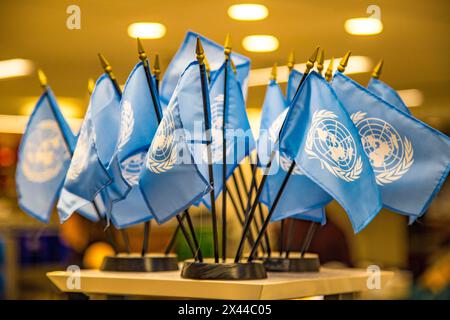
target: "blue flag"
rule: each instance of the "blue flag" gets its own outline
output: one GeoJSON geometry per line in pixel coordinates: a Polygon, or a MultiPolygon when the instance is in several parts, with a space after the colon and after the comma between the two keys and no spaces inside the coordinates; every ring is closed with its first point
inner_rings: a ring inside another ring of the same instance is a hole
{"type": "Polygon", "coordinates": [[[153,139],[140,174],[139,185],[147,204],[158,223],[163,223],[199,201],[206,194],[210,191],[210,185],[195,163],[188,142],[189,129],[184,128],[184,121],[180,111],[184,109],[184,114],[191,112],[198,115],[202,101],[199,68],[197,63],[192,63],[182,75],[166,110],[153,139]]]}
{"type": "Polygon", "coordinates": [[[368,90],[374,94],[378,96],[385,101],[389,103],[398,109],[408,114],[411,114],[410,110],[405,104],[397,92],[397,91],[392,88],[385,83],[380,80],[375,78],[371,78],[368,85],[368,90]]]}
{"type": "Polygon", "coordinates": [[[157,99],[156,106],[154,105],[147,80],[143,63],[139,62],[132,71],[126,83],[122,97],[121,104],[121,120],[119,138],[117,143],[115,156],[120,164],[123,176],[132,187],[126,198],[113,204],[112,207],[111,217],[112,221],[116,227],[121,228],[146,221],[153,217],[143,197],[138,184],[142,166],[151,143],[158,127],[158,119],[155,111],[155,107],[162,118],[162,112],[157,99]]]}
{"type": "MultiPolygon", "coordinates": [[[[194,56],[196,45],[196,38],[200,37],[203,47],[211,69],[211,77],[213,77],[222,64],[224,59],[224,47],[194,32],[188,31],[182,44],[170,63],[165,73],[161,83],[160,95],[161,102],[163,106],[167,105],[173,93],[179,78],[182,73],[188,66],[194,58],[194,56]]],[[[242,55],[232,52],[230,56],[236,67],[237,78],[241,85],[241,89],[245,97],[247,92],[249,71],[250,71],[250,59],[242,55]]]]}
{"type": "Polygon", "coordinates": [[[92,94],[90,104],[81,128],[80,133],[64,186],[67,191],[87,201],[92,202],[100,192],[104,192],[103,196],[106,200],[106,207],[110,206],[111,196],[118,198],[126,194],[129,190],[129,186],[123,179],[120,174],[120,168],[117,161],[111,161],[115,149],[119,131],[120,115],[120,98],[110,78],[105,73],[98,80],[92,94]],[[104,189],[111,184],[111,190],[104,189]],[[118,181],[117,177],[122,180],[118,181]]]}
{"type": "Polygon", "coordinates": [[[291,103],[294,97],[297,90],[299,84],[303,75],[304,74],[294,69],[289,73],[289,75],[286,92],[286,98],[287,104],[291,103]]]}
{"type": "MultiPolygon", "coordinates": [[[[293,171],[277,205],[272,217],[273,222],[279,220],[290,217],[294,218],[314,221],[324,223],[326,218],[322,206],[331,201],[330,196],[318,186],[304,175],[297,166],[293,171]]],[[[275,81],[271,81],[267,89],[262,112],[260,131],[260,137],[258,141],[258,156],[264,168],[267,164],[271,154],[277,143],[280,130],[286,116],[288,109],[279,85],[275,81]]],[[[266,180],[260,201],[271,208],[275,198],[286,176],[292,162],[285,157],[280,157],[278,151],[275,158],[272,162],[269,175],[266,180]]]]}
{"type": "MultiPolygon", "coordinates": [[[[62,188],[58,201],[57,206],[58,214],[61,222],[64,222],[71,217],[72,214],[76,211],[81,215],[90,220],[94,222],[98,222],[100,217],[103,217],[105,214],[105,210],[102,205],[103,210],[101,210],[97,213],[96,209],[92,203],[86,200],[71,193],[64,188],[62,188]]],[[[101,200],[101,195],[96,196],[96,204],[104,204],[101,200]]]]}
{"type": "MultiPolygon", "coordinates": [[[[227,101],[224,101],[225,72],[225,64],[223,64],[212,80],[210,86],[211,115],[212,151],[215,196],[217,198],[223,189],[223,178],[222,174],[223,162],[223,119],[225,119],[226,159],[227,173],[226,178],[229,178],[242,160],[249,155],[256,146],[250,126],[246,110],[244,98],[237,77],[234,73],[230,64],[228,64],[227,91],[227,101]],[[224,118],[224,104],[226,113],[224,118]]],[[[210,197],[206,196],[203,200],[206,206],[210,208],[210,197]]],[[[206,151],[201,154],[205,155],[206,151]]]]}
{"type": "Polygon", "coordinates": [[[31,115],[20,144],[16,174],[16,184],[20,208],[33,217],[44,222],[48,222],[55,202],[58,197],[70,163],[71,154],[75,143],[75,137],[64,118],[49,87],[38,101],[34,110],[31,115]]]}
{"type": "Polygon", "coordinates": [[[285,122],[281,130],[279,141],[280,158],[285,157],[289,160],[295,160],[299,170],[336,200],[346,210],[355,232],[361,231],[376,215],[382,206],[380,194],[370,162],[365,153],[359,137],[358,132],[348,114],[340,103],[331,86],[316,72],[310,72],[288,111],[285,122]]]}
{"type": "Polygon", "coordinates": [[[450,139],[445,135],[388,103],[344,75],[338,72],[333,78],[333,87],[342,103],[350,115],[358,130],[363,146],[375,173],[377,183],[382,193],[383,203],[385,207],[406,215],[417,217],[424,213],[441,187],[447,176],[450,168],[450,139]]]}

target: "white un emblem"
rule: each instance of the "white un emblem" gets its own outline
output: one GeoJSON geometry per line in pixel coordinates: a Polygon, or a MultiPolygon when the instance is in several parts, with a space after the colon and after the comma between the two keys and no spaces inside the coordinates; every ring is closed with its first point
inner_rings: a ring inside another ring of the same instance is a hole
{"type": "Polygon", "coordinates": [[[309,129],[305,146],[305,151],[308,155],[310,159],[316,159],[320,161],[322,169],[326,169],[335,176],[347,182],[350,182],[358,179],[362,171],[362,161],[361,156],[358,156],[355,141],[353,137],[345,126],[337,120],[337,115],[330,111],[326,110],[320,110],[313,114],[311,127],[309,129]]]}
{"type": "Polygon", "coordinates": [[[411,142],[405,137],[402,138],[396,130],[387,122],[378,118],[370,118],[366,117],[366,113],[361,112],[357,112],[351,115],[352,120],[358,129],[360,135],[364,150],[371,162],[376,178],[377,183],[380,185],[391,183],[401,178],[407,172],[414,162],[413,156],[414,152],[411,142]]]}
{"type": "Polygon", "coordinates": [[[42,183],[51,180],[59,174],[65,161],[70,159],[62,136],[57,123],[53,120],[45,120],[38,123],[36,127],[27,135],[24,147],[23,146],[24,154],[21,164],[21,169],[24,176],[30,181],[37,183],[42,183]]]}
{"type": "Polygon", "coordinates": [[[174,107],[179,103],[175,100],[174,104],[168,107],[160,124],[159,125],[151,144],[148,154],[146,166],[149,170],[155,173],[162,173],[172,169],[177,160],[177,150],[175,138],[175,122],[173,112],[174,107]]]}
{"type": "Polygon", "coordinates": [[[125,160],[121,162],[122,173],[124,178],[125,178],[130,185],[137,185],[138,183],[142,165],[143,165],[145,159],[146,153],[144,152],[140,152],[138,153],[129,157],[125,160]]]}

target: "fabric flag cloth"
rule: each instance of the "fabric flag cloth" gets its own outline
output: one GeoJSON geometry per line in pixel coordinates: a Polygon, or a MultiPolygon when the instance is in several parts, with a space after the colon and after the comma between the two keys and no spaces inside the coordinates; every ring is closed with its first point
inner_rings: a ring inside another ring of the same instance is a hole
{"type": "Polygon", "coordinates": [[[16,171],[16,185],[18,196],[18,201],[20,208],[33,217],[44,222],[48,222],[55,202],[58,197],[70,163],[71,155],[76,139],[58,107],[56,100],[49,87],[40,97],[30,117],[20,144],[18,155],[18,163],[16,171]]]}
{"type": "MultiPolygon", "coordinates": [[[[331,87],[319,74],[313,71],[308,75],[288,111],[285,122],[280,133],[279,144],[280,154],[290,160],[295,160],[299,170],[340,203],[347,213],[355,232],[359,232],[370,223],[382,207],[381,197],[370,162],[365,153],[355,126],[331,87]]],[[[309,194],[308,190],[303,188],[302,192],[309,194]]]]}
{"type": "MultiPolygon", "coordinates": [[[[128,184],[120,174],[120,167],[116,161],[111,161],[115,148],[119,132],[120,114],[120,98],[114,87],[111,79],[105,74],[99,78],[93,91],[88,109],[80,131],[74,154],[65,180],[64,187],[67,191],[91,203],[102,191],[102,199],[105,201],[106,211],[109,211],[112,202],[125,196],[130,188],[128,184]]],[[[72,210],[85,204],[80,201],[79,205],[72,206],[72,210]]]]}
{"type": "MultiPolygon", "coordinates": [[[[211,81],[210,88],[210,101],[212,146],[211,144],[213,167],[215,196],[218,197],[222,191],[224,186],[222,173],[223,165],[223,119],[225,119],[226,159],[226,180],[230,177],[239,164],[255,149],[256,145],[250,126],[245,106],[245,102],[238,79],[228,62],[227,91],[227,101],[224,101],[225,73],[225,62],[211,81]],[[224,115],[224,104],[225,106],[225,118],[224,115]]],[[[204,204],[209,208],[211,207],[211,200],[209,196],[205,196],[203,200],[204,204]]],[[[204,160],[207,160],[205,144],[202,143],[204,160]]],[[[203,170],[207,170],[204,165],[203,170]]]]}
{"type": "Polygon", "coordinates": [[[286,100],[288,105],[291,103],[294,97],[301,80],[302,76],[303,78],[303,73],[300,72],[294,69],[293,68],[289,75],[286,92],[286,100]]]}
{"type": "MultiPolygon", "coordinates": [[[[290,217],[298,219],[310,220],[324,224],[326,221],[326,216],[322,206],[331,201],[330,196],[308,178],[296,167],[292,173],[272,216],[272,220],[275,221],[290,217]],[[308,190],[307,194],[301,190],[308,190]]],[[[258,156],[263,167],[267,165],[270,158],[270,155],[276,146],[280,130],[287,113],[288,108],[280,87],[273,79],[268,86],[263,106],[258,144],[258,156]]],[[[286,175],[292,162],[284,157],[280,157],[278,152],[272,162],[269,175],[266,180],[260,201],[266,205],[270,209],[286,175]]]]}
{"type": "Polygon", "coordinates": [[[158,118],[155,110],[157,110],[162,118],[162,111],[157,100],[157,106],[154,105],[147,80],[143,63],[139,62],[132,71],[125,85],[121,101],[121,112],[120,131],[118,141],[116,148],[115,157],[121,166],[122,174],[127,181],[131,188],[125,199],[112,204],[111,220],[116,227],[121,228],[147,221],[153,217],[143,197],[138,184],[141,170],[151,142],[155,134],[158,127],[158,118]]]}
{"type": "Polygon", "coordinates": [[[381,191],[384,206],[392,210],[411,217],[411,222],[425,212],[440,189],[448,174],[450,167],[450,139],[445,135],[417,119],[399,110],[395,107],[369,91],[341,73],[337,73],[334,77],[332,84],[339,98],[357,127],[365,152],[369,158],[375,174],[377,183],[381,191]]]}
{"type": "MultiPolygon", "coordinates": [[[[195,163],[188,143],[190,138],[189,130],[195,127],[195,123],[186,123],[187,127],[185,129],[182,112],[184,116],[191,113],[197,116],[190,120],[198,120],[199,112],[203,110],[199,69],[198,63],[192,63],[182,75],[157,130],[145,159],[139,179],[139,186],[146,202],[152,214],[158,223],[163,223],[186,209],[203,198],[211,189],[207,180],[195,163]]],[[[203,113],[202,116],[200,124],[203,124],[203,113]]]]}
{"type": "Polygon", "coordinates": [[[389,103],[398,109],[408,114],[412,114],[409,109],[403,101],[397,92],[397,91],[392,88],[382,81],[375,78],[371,78],[368,85],[367,89],[374,94],[378,96],[385,101],[389,103]]]}
{"type": "MultiPolygon", "coordinates": [[[[161,83],[160,94],[161,103],[163,107],[167,106],[177,84],[179,77],[193,60],[196,47],[196,40],[198,36],[201,40],[205,53],[205,55],[210,65],[211,79],[222,65],[224,58],[224,47],[197,33],[190,31],[186,34],[184,41],[168,66],[161,83]]],[[[235,66],[236,66],[237,78],[241,85],[241,89],[245,98],[247,93],[249,72],[250,72],[250,59],[247,57],[232,51],[231,58],[235,66]]]]}

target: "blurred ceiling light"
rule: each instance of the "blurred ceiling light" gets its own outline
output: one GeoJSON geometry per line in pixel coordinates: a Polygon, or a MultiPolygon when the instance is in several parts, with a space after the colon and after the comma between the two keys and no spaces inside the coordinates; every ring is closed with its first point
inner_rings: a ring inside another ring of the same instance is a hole
{"type": "MultiPolygon", "coordinates": [[[[370,72],[372,69],[372,61],[369,57],[363,56],[351,56],[347,67],[344,74],[353,74],[370,72]]],[[[249,86],[254,86],[267,85],[268,83],[272,68],[270,67],[268,68],[253,69],[250,71],[249,82],[249,86]]],[[[288,78],[288,70],[287,66],[281,66],[277,68],[277,82],[280,83],[287,82],[288,78]]],[[[305,63],[295,64],[295,69],[301,71],[305,70],[305,63]]],[[[341,58],[335,58],[334,69],[336,70],[338,65],[341,58]]],[[[327,68],[330,60],[324,60],[325,71],[327,68]]]]}
{"type": "Polygon", "coordinates": [[[166,33],[166,28],[163,24],[155,23],[140,22],[138,23],[134,23],[128,26],[128,35],[133,38],[150,39],[158,39],[163,37],[166,33]]]}
{"type": "Polygon", "coordinates": [[[252,35],[244,38],[242,42],[243,47],[248,51],[253,52],[268,52],[275,51],[279,46],[279,42],[277,38],[273,36],[269,35],[252,35]]]}
{"type": "Polygon", "coordinates": [[[21,59],[12,59],[0,61],[0,79],[18,77],[30,75],[34,69],[34,65],[31,60],[21,59]]]}
{"type": "Polygon", "coordinates": [[[399,95],[402,99],[405,104],[409,107],[417,107],[423,104],[424,98],[423,94],[420,90],[416,89],[406,89],[404,90],[399,90],[397,91],[399,95]]]}
{"type": "Polygon", "coordinates": [[[266,6],[258,4],[236,4],[238,5],[233,5],[229,7],[228,11],[228,15],[233,19],[238,20],[249,21],[253,21],[265,19],[268,15],[268,10],[266,6]]]}
{"type": "Polygon", "coordinates": [[[344,26],[346,31],[350,34],[355,35],[372,35],[381,33],[383,29],[383,25],[381,20],[373,18],[356,18],[352,19],[347,19],[344,26]]]}

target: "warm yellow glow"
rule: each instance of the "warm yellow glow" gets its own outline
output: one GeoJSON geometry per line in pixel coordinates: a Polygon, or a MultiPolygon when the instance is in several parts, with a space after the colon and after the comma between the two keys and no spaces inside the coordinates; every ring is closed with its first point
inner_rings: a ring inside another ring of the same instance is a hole
{"type": "Polygon", "coordinates": [[[423,94],[420,90],[416,89],[407,89],[403,90],[399,90],[397,91],[400,96],[405,104],[409,107],[417,107],[423,104],[424,99],[423,94]]]}
{"type": "Polygon", "coordinates": [[[34,64],[31,60],[21,59],[12,59],[0,61],[0,79],[8,78],[25,76],[29,75],[33,72],[34,68],[34,64]]]}
{"type": "Polygon", "coordinates": [[[264,5],[256,4],[236,4],[238,5],[233,5],[229,7],[228,11],[228,15],[233,19],[238,20],[249,21],[253,21],[265,19],[268,15],[269,11],[264,5]]]}
{"type": "MultiPolygon", "coordinates": [[[[0,114],[0,133],[23,134],[27,123],[29,119],[29,116],[21,115],[4,115],[0,114]]],[[[79,128],[81,127],[82,119],[76,118],[69,118],[67,120],[73,132],[78,132],[79,128]]]]}
{"type": "MultiPolygon", "coordinates": [[[[351,56],[345,71],[345,74],[353,74],[369,72],[372,70],[373,64],[372,60],[368,57],[364,56],[351,56]]],[[[249,82],[249,87],[254,86],[267,85],[271,73],[272,67],[265,68],[253,69],[250,71],[249,82]]],[[[285,66],[281,66],[277,68],[277,82],[280,83],[287,82],[288,78],[288,68],[285,66]]],[[[295,69],[301,71],[305,70],[306,63],[295,64],[295,69]]],[[[336,70],[338,65],[341,58],[335,58],[334,65],[334,70],[336,70]]],[[[324,63],[325,71],[327,68],[330,60],[325,60],[324,63]]]]}
{"type": "Polygon", "coordinates": [[[268,52],[275,51],[279,46],[279,42],[277,38],[273,36],[269,35],[252,35],[244,38],[242,42],[243,47],[248,51],[253,52],[268,52]]]}
{"type": "Polygon", "coordinates": [[[373,18],[355,18],[346,20],[345,25],[345,29],[349,34],[356,35],[372,35],[381,33],[383,29],[383,25],[381,20],[373,18]]]}
{"type": "MultiPolygon", "coordinates": [[[[79,118],[83,116],[83,112],[80,103],[79,99],[74,98],[70,97],[57,97],[58,104],[65,118],[79,118]]],[[[31,97],[25,99],[25,103],[23,105],[20,109],[20,113],[23,115],[30,115],[34,109],[39,98],[40,97],[31,97]]]]}
{"type": "Polygon", "coordinates": [[[137,23],[134,23],[128,26],[128,35],[133,38],[150,39],[158,39],[163,37],[166,33],[166,28],[163,24],[159,23],[154,23],[141,22],[137,23]]]}

